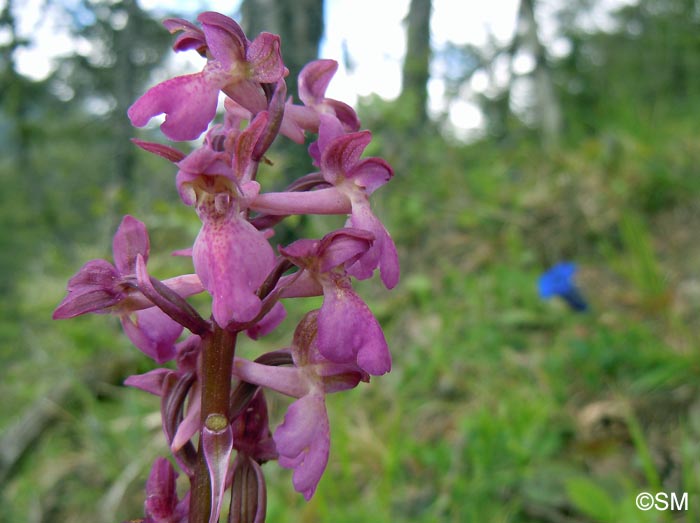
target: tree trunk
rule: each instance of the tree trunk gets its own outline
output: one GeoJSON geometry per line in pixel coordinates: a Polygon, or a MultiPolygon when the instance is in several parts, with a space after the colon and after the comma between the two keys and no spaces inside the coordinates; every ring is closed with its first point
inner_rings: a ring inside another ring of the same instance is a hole
{"type": "MultiPolygon", "coordinates": [[[[116,31],[114,36],[115,50],[115,63],[114,67],[116,71],[114,90],[113,94],[117,103],[117,109],[114,115],[115,123],[115,178],[122,191],[122,199],[127,199],[131,197],[134,190],[135,149],[130,141],[134,131],[126,115],[126,110],[136,100],[138,87],[135,83],[135,66],[131,57],[130,48],[136,39],[138,13],[138,7],[134,0],[126,0],[122,3],[128,15],[127,25],[120,31],[116,31]]],[[[126,210],[126,206],[121,202],[119,213],[126,210]]]]}
{"type": "Polygon", "coordinates": [[[318,58],[320,40],[324,31],[323,12],[324,0],[296,0],[292,2],[285,0],[244,0],[241,7],[244,28],[247,35],[250,40],[254,39],[260,32],[265,31],[280,35],[284,62],[290,73],[286,80],[289,93],[297,97],[297,76],[303,66],[310,61],[318,58]]]}
{"type": "MultiPolygon", "coordinates": [[[[288,96],[293,96],[295,101],[299,103],[297,78],[301,69],[309,62],[318,58],[320,40],[324,32],[323,13],[324,1],[320,0],[244,0],[241,6],[242,24],[248,38],[252,40],[262,31],[278,34],[281,38],[281,49],[283,60],[290,73],[285,79],[288,96]]],[[[276,145],[276,154],[282,156],[285,168],[284,183],[289,183],[302,174],[309,172],[310,166],[308,156],[305,151],[293,146],[289,140],[280,140],[276,145]]],[[[276,237],[283,242],[292,241],[296,238],[288,228],[284,227],[276,237]]],[[[306,218],[302,217],[301,224],[305,223],[306,218]]]]}
{"type": "Polygon", "coordinates": [[[430,74],[429,69],[431,53],[430,42],[430,24],[431,0],[411,0],[408,15],[406,19],[407,25],[407,50],[402,73],[402,89],[401,98],[412,114],[412,118],[418,126],[427,122],[427,104],[428,98],[427,85],[430,74]]]}
{"type": "Polygon", "coordinates": [[[522,39],[523,44],[535,55],[535,70],[533,75],[535,84],[536,105],[539,117],[541,128],[542,143],[545,148],[552,148],[558,145],[563,126],[562,115],[550,69],[547,62],[546,51],[538,36],[538,27],[535,16],[535,0],[521,0],[518,18],[518,31],[522,39]]]}

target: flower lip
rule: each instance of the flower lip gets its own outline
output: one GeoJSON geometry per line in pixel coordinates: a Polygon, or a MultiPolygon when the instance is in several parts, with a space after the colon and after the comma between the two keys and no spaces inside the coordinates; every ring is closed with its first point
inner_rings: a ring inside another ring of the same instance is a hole
{"type": "Polygon", "coordinates": [[[330,427],[323,394],[319,393],[311,393],[295,401],[288,409],[283,422],[276,430],[273,437],[279,453],[279,463],[282,467],[294,469],[293,482],[295,489],[303,495],[308,502],[314,493],[328,462],[330,447],[330,427]]]}
{"type": "Polygon", "coordinates": [[[262,304],[255,291],[262,285],[275,264],[275,257],[272,248],[262,233],[236,213],[229,217],[221,219],[216,218],[212,219],[205,214],[200,213],[204,218],[202,229],[196,239],[193,250],[193,261],[196,272],[205,288],[213,297],[213,314],[216,321],[223,328],[233,321],[243,323],[253,320],[261,310],[262,304]]]}

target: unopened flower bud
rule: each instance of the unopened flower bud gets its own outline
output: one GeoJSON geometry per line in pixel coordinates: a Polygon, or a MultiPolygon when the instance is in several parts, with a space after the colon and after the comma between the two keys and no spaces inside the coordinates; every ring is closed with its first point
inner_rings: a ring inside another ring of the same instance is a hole
{"type": "Polygon", "coordinates": [[[228,523],[264,523],[266,515],[266,488],[265,479],[260,465],[252,458],[244,454],[239,454],[234,461],[233,472],[233,481],[231,489],[231,502],[228,523]]]}

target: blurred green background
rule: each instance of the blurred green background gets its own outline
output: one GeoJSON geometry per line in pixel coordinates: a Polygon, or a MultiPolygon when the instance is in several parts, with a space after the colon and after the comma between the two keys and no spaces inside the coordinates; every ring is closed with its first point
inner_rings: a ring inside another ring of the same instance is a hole
{"type": "MultiPolygon", "coordinates": [[[[308,503],[292,490],[290,472],[268,463],[269,522],[547,522],[695,522],[700,520],[700,352],[697,342],[700,329],[700,6],[696,0],[641,0],[624,2],[523,0],[514,12],[519,30],[506,42],[494,37],[488,45],[430,46],[429,1],[412,0],[405,23],[408,41],[401,96],[389,102],[377,96],[360,99],[359,114],[375,138],[366,154],[385,157],[397,171],[394,180],[375,194],[373,207],[395,238],[402,264],[402,281],[388,294],[374,280],[357,286],[385,328],[395,362],[391,373],[353,391],[328,397],[332,434],[331,460],[314,498],[308,503]],[[541,301],[536,290],[539,274],[562,259],[579,264],[578,285],[591,304],[589,313],[576,314],[558,300],[541,301]],[[460,140],[444,114],[426,110],[428,81],[441,79],[449,103],[467,98],[481,110],[482,126],[460,140]],[[688,493],[688,511],[639,511],[633,503],[639,491],[688,493]],[[557,39],[543,37],[545,24],[554,24],[557,39]],[[607,23],[590,23],[603,8],[607,23]]],[[[124,212],[147,222],[152,244],[151,273],[162,278],[192,270],[187,259],[169,257],[170,251],[190,245],[200,226],[193,212],[178,202],[172,166],[133,147],[130,136],[160,139],[156,131],[134,131],[124,111],[146,87],[165,77],[170,36],[158,23],[168,12],[143,10],[135,1],[43,2],[48,14],[58,12],[75,41],[90,43],[57,60],[47,78],[35,80],[21,74],[17,57],[33,40],[18,29],[24,2],[6,0],[0,15],[0,497],[0,522],[115,522],[142,516],[143,488],[153,457],[165,454],[157,398],[122,386],[125,377],[155,366],[128,343],[115,318],[94,316],[53,323],[50,313],[63,297],[67,280],[88,258],[111,258],[111,237],[124,212]]],[[[296,41],[282,21],[303,18],[314,27],[298,37],[304,62],[316,55],[323,28],[322,1],[303,1],[296,11],[267,19],[256,1],[243,2],[243,26],[283,33],[283,41],[296,41]]],[[[284,171],[303,174],[312,167],[291,148],[276,145],[269,155],[276,165],[260,174],[266,190],[285,186],[284,171]]],[[[247,356],[284,345],[308,302],[291,305],[284,325],[261,344],[243,343],[240,349],[247,356]]],[[[286,236],[319,236],[329,229],[328,221],[316,218],[290,224],[286,236]]],[[[272,396],[273,421],[278,424],[288,400],[272,396]]],[[[470,3],[442,2],[458,16],[468,16],[470,3]]],[[[173,8],[170,14],[191,17],[196,13],[173,8]]]]}

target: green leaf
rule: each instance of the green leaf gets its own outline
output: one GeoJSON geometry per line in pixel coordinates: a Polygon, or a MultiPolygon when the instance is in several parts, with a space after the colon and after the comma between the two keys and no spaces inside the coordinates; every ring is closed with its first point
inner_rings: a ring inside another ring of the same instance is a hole
{"type": "Polygon", "coordinates": [[[576,477],[569,479],[566,483],[566,490],[569,498],[576,508],[599,523],[615,522],[619,521],[618,514],[618,508],[615,502],[607,491],[591,479],[584,477],[576,477]]]}

